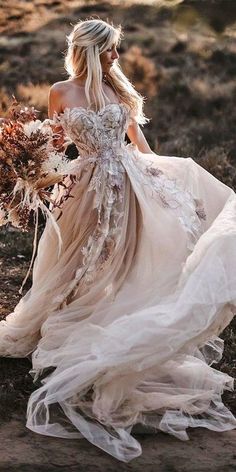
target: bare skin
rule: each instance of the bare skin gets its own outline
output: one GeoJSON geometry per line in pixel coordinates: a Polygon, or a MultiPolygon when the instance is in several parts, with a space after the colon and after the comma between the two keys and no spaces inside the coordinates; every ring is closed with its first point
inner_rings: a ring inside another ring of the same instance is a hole
{"type": "MultiPolygon", "coordinates": [[[[85,100],[83,88],[86,80],[86,76],[81,76],[80,78],[70,79],[53,84],[49,91],[48,104],[48,115],[51,120],[55,111],[59,114],[63,112],[65,108],[82,107],[87,107],[85,100]]],[[[135,123],[133,123],[128,127],[127,134],[131,142],[136,145],[141,152],[146,153],[153,153],[139,125],[135,123]]],[[[119,57],[115,43],[112,47],[101,53],[100,58],[103,73],[108,73],[115,60],[117,60],[119,57]]],[[[109,103],[119,103],[118,97],[110,86],[104,83],[103,84],[103,89],[109,99],[109,103]]],[[[58,125],[54,127],[54,131],[60,135],[61,135],[58,139],[54,141],[54,144],[57,149],[62,150],[64,140],[62,127],[58,125]]]]}

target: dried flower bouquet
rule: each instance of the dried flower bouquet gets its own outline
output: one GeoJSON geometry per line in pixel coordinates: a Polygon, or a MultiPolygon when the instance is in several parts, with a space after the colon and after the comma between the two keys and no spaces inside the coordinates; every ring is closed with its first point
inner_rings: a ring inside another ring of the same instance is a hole
{"type": "MultiPolygon", "coordinates": [[[[65,200],[72,196],[71,191],[75,182],[75,176],[71,174],[72,162],[66,158],[65,151],[58,150],[55,142],[58,136],[54,129],[52,120],[48,119],[42,121],[36,118],[38,111],[31,107],[23,107],[14,100],[5,117],[1,119],[0,126],[0,226],[8,223],[27,232],[29,228],[30,216],[33,212],[35,219],[35,239],[37,234],[38,214],[39,209],[50,218],[58,235],[59,241],[59,247],[61,247],[61,239],[59,229],[53,214],[54,208],[61,208],[65,200]],[[59,201],[53,197],[55,184],[63,187],[59,201]]],[[[36,246],[36,240],[34,240],[34,257],[36,246]]]]}

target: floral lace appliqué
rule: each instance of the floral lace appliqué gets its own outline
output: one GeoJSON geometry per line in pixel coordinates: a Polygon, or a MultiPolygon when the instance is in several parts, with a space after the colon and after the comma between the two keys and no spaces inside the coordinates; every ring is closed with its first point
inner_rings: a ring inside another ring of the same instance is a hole
{"type": "Polygon", "coordinates": [[[79,150],[79,159],[85,166],[93,166],[93,174],[86,191],[94,193],[93,208],[97,210],[97,223],[93,233],[89,235],[86,243],[81,249],[82,263],[76,272],[74,278],[58,301],[62,302],[61,307],[71,301],[79,289],[87,288],[99,275],[105,268],[119,243],[122,236],[122,226],[124,213],[122,209],[126,175],[122,161],[124,157],[125,137],[129,115],[128,109],[123,104],[110,104],[98,113],[78,107],[73,109],[66,109],[62,115],[57,117],[79,150]]]}
{"type": "Polygon", "coordinates": [[[150,165],[146,167],[146,175],[150,175],[152,187],[159,196],[164,206],[174,209],[180,222],[184,227],[189,236],[188,245],[189,250],[192,251],[197,241],[204,230],[201,220],[206,220],[206,214],[202,200],[197,198],[188,190],[182,188],[180,183],[174,178],[170,178],[163,173],[160,169],[156,169],[150,165]]]}
{"type": "MultiPolygon", "coordinates": [[[[120,242],[124,215],[123,208],[125,189],[126,170],[123,164],[124,159],[128,160],[125,136],[130,119],[130,110],[122,104],[109,104],[98,112],[80,107],[64,109],[64,113],[55,117],[65,129],[66,133],[76,145],[79,152],[78,162],[82,163],[85,167],[92,166],[93,172],[87,190],[93,194],[93,208],[97,210],[97,220],[95,228],[88,238],[85,245],[81,249],[82,262],[76,271],[73,279],[60,298],[61,307],[70,302],[79,290],[87,289],[100,275],[104,271],[120,242]]],[[[143,186],[147,185],[155,199],[159,198],[162,205],[174,212],[188,235],[188,247],[191,251],[203,230],[201,222],[206,218],[203,202],[191,194],[188,190],[184,190],[176,179],[171,178],[145,158],[141,166],[141,171],[137,169],[136,176],[138,182],[143,186]]]]}
{"type": "Polygon", "coordinates": [[[141,172],[137,172],[136,177],[141,185],[147,185],[155,200],[158,196],[163,206],[175,212],[175,213],[188,235],[188,248],[191,252],[200,236],[205,231],[201,221],[206,220],[206,214],[202,200],[197,198],[188,190],[182,188],[181,183],[175,178],[171,178],[158,167],[154,166],[152,162],[145,158],[145,165],[142,165],[141,172]]]}

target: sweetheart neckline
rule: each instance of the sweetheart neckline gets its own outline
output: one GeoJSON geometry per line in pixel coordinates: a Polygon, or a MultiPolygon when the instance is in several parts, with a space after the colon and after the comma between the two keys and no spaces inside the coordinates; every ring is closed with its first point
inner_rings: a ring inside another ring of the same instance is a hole
{"type": "Polygon", "coordinates": [[[73,112],[71,111],[78,110],[82,110],[86,112],[89,112],[98,116],[108,107],[112,105],[116,105],[123,108],[128,112],[129,112],[129,110],[125,104],[123,103],[112,102],[107,104],[104,107],[97,111],[94,110],[87,107],[77,106],[71,108],[69,107],[65,107],[65,108],[62,112],[58,113],[59,112],[54,111],[54,114],[58,117],[63,117],[66,111],[73,112]]]}

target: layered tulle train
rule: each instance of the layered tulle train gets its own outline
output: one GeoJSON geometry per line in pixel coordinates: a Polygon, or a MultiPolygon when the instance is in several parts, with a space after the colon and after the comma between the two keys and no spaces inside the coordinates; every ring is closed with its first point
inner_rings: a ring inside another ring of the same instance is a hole
{"type": "Polygon", "coordinates": [[[43,383],[29,398],[27,413],[27,427],[36,432],[47,435],[72,438],[83,437],[120,460],[128,461],[141,454],[141,446],[132,434],[132,427],[138,423],[172,434],[182,440],[188,439],[186,428],[200,426],[221,432],[236,427],[236,419],[222,401],[223,390],[234,390],[233,378],[211,366],[221,358],[224,344],[219,335],[232,319],[236,309],[236,194],[190,158],[172,157],[141,153],[135,145],[123,145],[117,152],[118,159],[108,161],[105,171],[94,160],[76,159],[74,170],[78,178],[73,192],[74,198],[65,202],[62,215],[58,221],[63,240],[62,252],[59,258],[57,236],[49,220],[39,243],[38,254],[34,266],[32,287],[5,321],[0,323],[0,355],[20,357],[32,356],[32,376],[43,383]]]}

